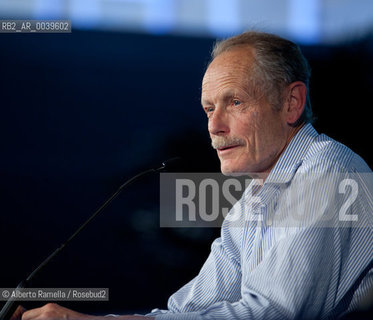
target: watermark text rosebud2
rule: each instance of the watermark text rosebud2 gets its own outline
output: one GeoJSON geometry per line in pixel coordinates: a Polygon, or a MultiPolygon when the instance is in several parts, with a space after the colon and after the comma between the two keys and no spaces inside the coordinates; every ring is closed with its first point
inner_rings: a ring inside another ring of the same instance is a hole
{"type": "Polygon", "coordinates": [[[329,227],[366,227],[373,225],[372,211],[365,207],[359,207],[359,203],[372,203],[373,177],[371,173],[357,174],[334,174],[317,173],[304,175],[298,174],[292,180],[286,179],[281,175],[269,177],[267,180],[253,179],[247,175],[235,176],[225,176],[219,173],[161,173],[160,186],[160,227],[220,227],[224,219],[234,226],[241,226],[248,223],[278,227],[295,227],[306,226],[329,227]]]}
{"type": "Polygon", "coordinates": [[[109,288],[0,288],[0,301],[14,300],[15,301],[109,301],[109,288]]]}

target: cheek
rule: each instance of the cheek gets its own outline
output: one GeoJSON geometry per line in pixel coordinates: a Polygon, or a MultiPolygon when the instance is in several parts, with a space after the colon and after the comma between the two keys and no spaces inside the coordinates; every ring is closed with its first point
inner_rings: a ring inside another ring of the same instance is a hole
{"type": "Polygon", "coordinates": [[[254,135],[259,131],[260,131],[262,126],[265,122],[260,113],[256,111],[253,111],[248,114],[244,115],[241,115],[240,121],[242,130],[247,131],[245,132],[249,135],[254,135]]]}
{"type": "Polygon", "coordinates": [[[246,141],[247,146],[245,147],[250,148],[254,145],[258,135],[258,130],[260,133],[260,129],[256,120],[254,119],[255,120],[249,119],[251,120],[246,120],[244,121],[240,120],[237,124],[236,130],[236,135],[242,139],[246,141]]]}

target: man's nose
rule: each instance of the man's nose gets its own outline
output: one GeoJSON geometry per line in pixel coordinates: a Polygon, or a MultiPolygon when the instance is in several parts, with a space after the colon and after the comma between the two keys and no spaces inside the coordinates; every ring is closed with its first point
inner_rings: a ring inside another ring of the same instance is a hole
{"type": "Polygon", "coordinates": [[[211,135],[223,135],[229,133],[228,116],[222,109],[218,108],[216,108],[213,112],[213,113],[209,119],[208,124],[208,130],[211,135]]]}

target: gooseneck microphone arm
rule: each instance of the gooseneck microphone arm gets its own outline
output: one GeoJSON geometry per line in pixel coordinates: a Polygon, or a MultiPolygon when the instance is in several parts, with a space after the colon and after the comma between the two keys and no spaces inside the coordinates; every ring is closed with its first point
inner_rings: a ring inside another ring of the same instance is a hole
{"type": "MultiPolygon", "coordinates": [[[[179,158],[173,158],[163,162],[159,168],[152,168],[142,172],[136,175],[125,182],[118,188],[116,192],[103,203],[79,228],[59,247],[46,258],[37,268],[33,270],[27,278],[19,283],[16,289],[27,288],[29,284],[36,274],[40,272],[47,264],[63,250],[79,233],[99,214],[122,192],[125,187],[145,176],[150,174],[159,172],[165,169],[171,163],[175,161],[179,160],[179,158]]],[[[15,304],[16,300],[10,297],[6,303],[3,307],[0,312],[0,320],[8,320],[16,310],[17,305],[15,304]]]]}

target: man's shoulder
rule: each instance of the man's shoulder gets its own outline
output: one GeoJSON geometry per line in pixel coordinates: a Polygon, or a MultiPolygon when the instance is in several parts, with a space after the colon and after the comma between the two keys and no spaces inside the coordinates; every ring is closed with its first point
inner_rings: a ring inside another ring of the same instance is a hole
{"type": "Polygon", "coordinates": [[[308,150],[303,159],[303,166],[305,169],[310,168],[317,168],[325,170],[341,171],[348,172],[352,171],[365,172],[371,172],[371,170],[365,161],[355,152],[345,145],[324,134],[319,134],[310,145],[308,150]]]}

